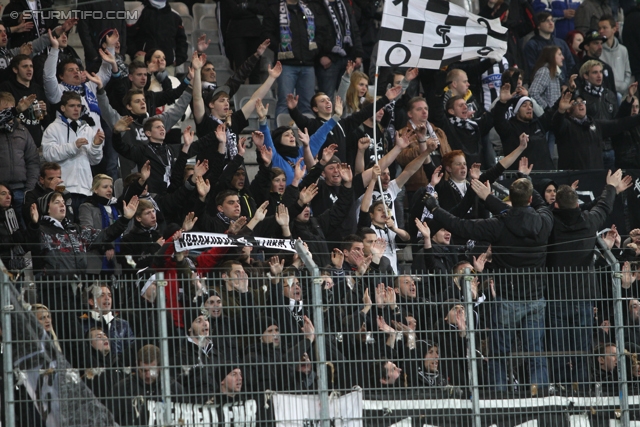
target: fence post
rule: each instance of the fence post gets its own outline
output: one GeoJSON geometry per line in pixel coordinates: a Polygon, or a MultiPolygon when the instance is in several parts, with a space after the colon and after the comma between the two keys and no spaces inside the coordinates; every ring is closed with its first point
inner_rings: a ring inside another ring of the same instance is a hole
{"type": "Polygon", "coordinates": [[[329,427],[330,423],[328,384],[328,378],[326,360],[326,353],[324,328],[324,324],[322,296],[322,283],[319,269],[315,263],[309,255],[308,251],[304,246],[301,240],[298,239],[295,244],[296,251],[312,276],[313,283],[312,290],[313,288],[312,302],[314,306],[314,325],[316,337],[315,340],[315,353],[318,363],[317,367],[318,377],[318,391],[320,399],[320,405],[321,423],[322,427],[329,427]]]}
{"type": "Polygon", "coordinates": [[[166,286],[166,282],[164,279],[164,272],[157,272],[157,298],[159,334],[159,338],[161,358],[161,364],[162,368],[160,372],[161,376],[161,389],[163,402],[164,416],[165,419],[163,425],[168,426],[174,425],[172,418],[171,403],[170,399],[171,393],[171,382],[169,369],[170,363],[169,357],[168,334],[168,329],[166,311],[166,296],[165,292],[166,286]]]}
{"type": "Polygon", "coordinates": [[[599,236],[597,240],[603,251],[604,257],[613,270],[613,285],[614,309],[614,317],[615,327],[618,379],[620,386],[620,399],[621,419],[622,425],[626,427],[630,425],[630,417],[628,401],[628,385],[626,367],[626,362],[624,352],[625,347],[623,317],[622,295],[621,286],[621,276],[620,265],[617,259],[613,255],[608,247],[602,238],[599,236]]]}
{"type": "Polygon", "coordinates": [[[476,427],[481,427],[481,422],[479,396],[479,385],[475,338],[475,328],[474,305],[471,289],[471,282],[473,279],[470,268],[465,268],[464,285],[464,302],[466,315],[467,331],[466,339],[467,338],[469,354],[469,369],[471,390],[472,392],[473,424],[476,427]]]}
{"type": "Polygon", "coordinates": [[[0,423],[4,426],[6,421],[6,427],[15,427],[15,421],[14,382],[12,352],[12,344],[11,313],[13,309],[11,302],[11,283],[4,271],[4,266],[0,260],[0,283],[2,291],[2,316],[3,374],[4,383],[3,398],[3,408],[2,412],[4,419],[0,418],[0,423]]]}

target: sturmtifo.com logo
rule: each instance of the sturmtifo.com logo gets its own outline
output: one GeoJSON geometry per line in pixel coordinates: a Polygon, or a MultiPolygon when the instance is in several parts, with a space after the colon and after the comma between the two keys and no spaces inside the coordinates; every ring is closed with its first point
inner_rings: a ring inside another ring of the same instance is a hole
{"type": "Polygon", "coordinates": [[[35,11],[29,10],[21,12],[14,11],[9,14],[12,19],[17,19],[21,16],[26,20],[32,19],[34,16],[38,19],[51,20],[84,19],[95,19],[99,20],[104,19],[133,20],[137,20],[139,16],[140,11],[136,10],[114,11],[89,11],[73,9],[71,10],[55,10],[35,11]]]}

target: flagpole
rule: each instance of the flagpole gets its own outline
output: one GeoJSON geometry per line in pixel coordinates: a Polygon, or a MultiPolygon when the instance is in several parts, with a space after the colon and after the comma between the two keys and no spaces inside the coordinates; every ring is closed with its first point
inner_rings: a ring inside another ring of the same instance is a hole
{"type": "MultiPolygon", "coordinates": [[[[377,100],[378,78],[379,78],[379,67],[377,64],[374,77],[374,86],[373,109],[373,140],[374,152],[375,164],[379,165],[378,159],[377,142],[376,136],[377,126],[377,110],[376,106],[377,100]]],[[[384,195],[383,189],[381,181],[381,177],[380,174],[377,178],[380,191],[381,199],[383,202],[388,216],[390,215],[390,211],[386,205],[384,195]]]]}

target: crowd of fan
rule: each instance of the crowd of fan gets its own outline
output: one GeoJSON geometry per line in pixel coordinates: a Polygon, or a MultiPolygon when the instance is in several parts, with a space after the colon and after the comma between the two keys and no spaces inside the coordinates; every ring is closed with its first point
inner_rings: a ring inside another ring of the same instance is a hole
{"type": "MultiPolygon", "coordinates": [[[[611,314],[611,280],[603,257],[594,257],[596,235],[608,221],[616,196],[632,185],[618,168],[640,168],[640,111],[632,61],[616,36],[619,25],[607,4],[585,0],[578,9],[523,0],[483,4],[480,15],[500,18],[510,31],[509,51],[501,61],[481,60],[451,64],[447,70],[381,69],[380,97],[374,102],[364,68],[375,61],[375,5],[289,0],[273,3],[224,1],[219,4],[224,43],[236,73],[226,82],[217,82],[215,69],[204,53],[210,42],[201,36],[184,75],[172,76],[175,67],[187,61],[186,38],[180,19],[163,0],[146,2],[137,22],[67,20],[63,24],[4,19],[0,29],[0,198],[0,259],[13,275],[32,267],[39,285],[32,309],[55,346],[81,371],[86,382],[126,425],[147,422],[137,417],[130,400],[137,395],[159,396],[156,288],[160,271],[164,274],[175,395],[199,404],[233,401],[241,391],[290,390],[308,391],[316,388],[314,311],[309,304],[312,286],[300,255],[255,247],[214,247],[197,253],[177,252],[173,243],[188,232],[225,233],[247,243],[253,236],[302,241],[321,270],[327,357],[333,364],[332,387],[344,389],[357,385],[378,389],[445,386],[460,396],[468,395],[466,323],[463,284],[469,268],[476,323],[488,356],[481,371],[482,382],[502,391],[516,380],[539,385],[610,382],[615,395],[615,357],[592,355],[615,353],[611,314]],[[534,165],[539,170],[610,169],[602,195],[590,204],[579,205],[576,187],[541,181],[535,190],[529,175],[534,165]],[[519,173],[505,201],[492,194],[491,185],[508,169],[519,173]],[[277,116],[288,115],[295,126],[275,126],[262,99],[270,96],[277,82],[277,116]],[[230,107],[230,99],[247,80],[261,84],[246,104],[230,107]],[[517,342],[530,356],[515,371],[506,361],[516,345],[514,331],[525,327],[517,342]],[[77,24],[85,48],[84,64],[68,44],[68,32],[77,24]],[[277,58],[261,83],[258,63],[269,47],[277,58]],[[248,132],[256,152],[258,173],[247,175],[248,132]],[[411,266],[399,262],[398,252],[408,244],[414,256],[411,266]],[[114,181],[122,179],[122,192],[115,198],[114,181]],[[258,116],[258,128],[248,130],[251,115],[258,116]],[[545,347],[563,356],[544,358],[545,347]],[[137,366],[136,374],[126,376],[122,368],[137,366]],[[196,129],[180,123],[192,115],[196,129]],[[536,34],[525,43],[524,36],[536,27],[536,34]],[[527,18],[538,7],[536,22],[527,18]]],[[[623,262],[630,346],[640,343],[640,296],[633,290],[640,233],[637,229],[623,243],[614,226],[602,236],[623,262]]],[[[640,13],[633,8],[624,27],[625,40],[635,44],[632,20],[640,13]]],[[[635,364],[629,375],[640,376],[635,364]]]]}

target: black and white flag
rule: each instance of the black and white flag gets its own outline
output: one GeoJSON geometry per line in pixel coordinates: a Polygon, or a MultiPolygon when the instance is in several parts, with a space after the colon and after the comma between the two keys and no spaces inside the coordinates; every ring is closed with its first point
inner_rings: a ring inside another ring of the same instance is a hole
{"type": "Polygon", "coordinates": [[[415,67],[427,69],[439,69],[454,62],[488,57],[499,61],[507,51],[507,29],[501,25],[499,19],[489,20],[473,14],[446,0],[386,0],[379,36],[380,36],[377,65],[396,67],[415,67]]]}

